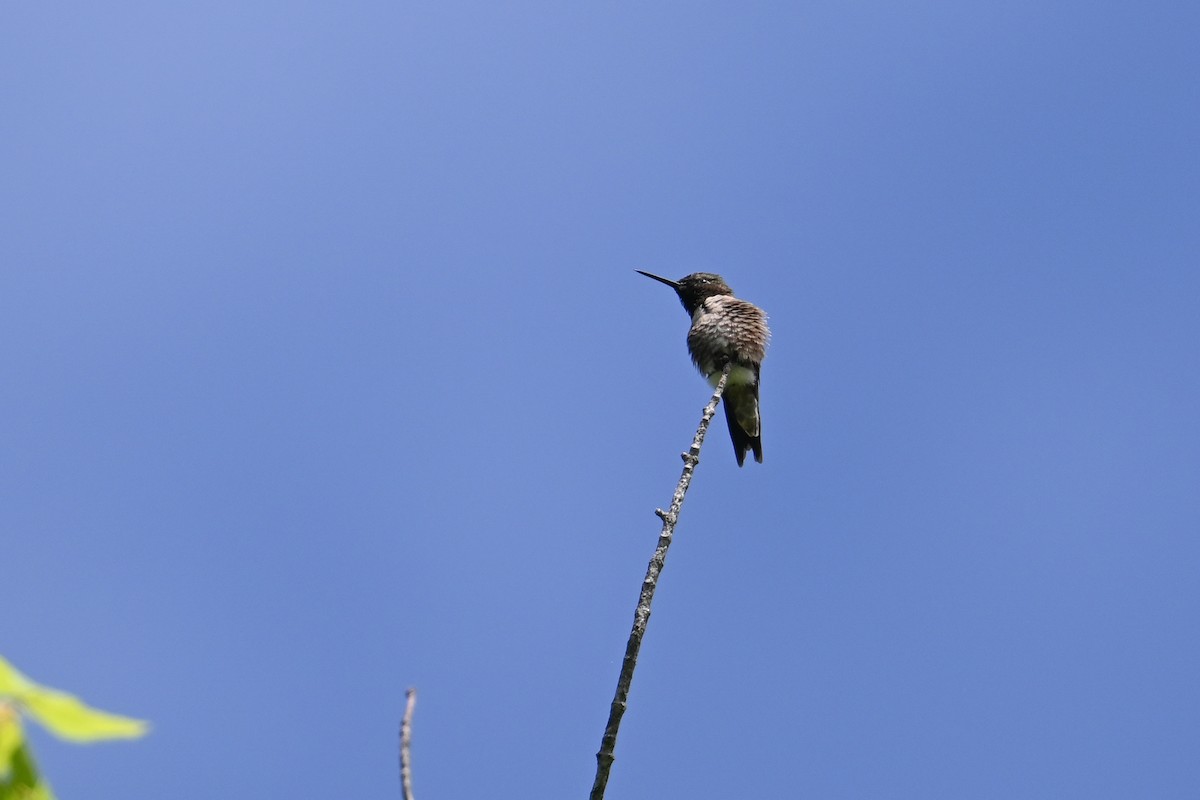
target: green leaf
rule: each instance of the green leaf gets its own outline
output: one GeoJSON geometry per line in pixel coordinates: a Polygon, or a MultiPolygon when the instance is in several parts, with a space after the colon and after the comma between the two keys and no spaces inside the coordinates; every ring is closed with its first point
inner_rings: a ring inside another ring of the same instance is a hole
{"type": "Polygon", "coordinates": [[[149,724],[143,721],[90,708],[73,695],[38,685],[23,675],[0,656],[0,695],[8,695],[16,701],[35,719],[53,733],[67,740],[82,742],[141,737],[146,733],[149,724]]]}
{"type": "Polygon", "coordinates": [[[8,703],[0,702],[0,776],[7,775],[12,768],[14,755],[23,742],[23,731],[20,717],[15,708],[8,703]]]}
{"type": "Polygon", "coordinates": [[[11,665],[8,661],[0,656],[0,695],[16,696],[33,684],[11,665]]]}
{"type": "Polygon", "coordinates": [[[10,773],[6,776],[0,776],[0,800],[56,800],[48,783],[40,777],[31,753],[26,744],[22,743],[12,754],[10,773]]]}

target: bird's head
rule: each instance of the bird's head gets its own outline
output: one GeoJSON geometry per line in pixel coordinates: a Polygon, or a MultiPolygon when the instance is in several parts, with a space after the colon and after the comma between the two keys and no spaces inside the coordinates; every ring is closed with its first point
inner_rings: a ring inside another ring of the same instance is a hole
{"type": "Polygon", "coordinates": [[[690,274],[676,281],[670,280],[654,274],[640,270],[635,270],[640,274],[670,286],[675,290],[688,314],[693,315],[707,297],[722,295],[732,295],[733,291],[720,275],[702,272],[690,274]]]}

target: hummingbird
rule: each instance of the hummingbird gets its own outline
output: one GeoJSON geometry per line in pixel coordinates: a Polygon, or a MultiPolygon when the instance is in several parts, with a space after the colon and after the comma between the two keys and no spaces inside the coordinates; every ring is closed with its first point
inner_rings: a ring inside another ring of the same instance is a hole
{"type": "Polygon", "coordinates": [[[634,271],[672,287],[692,320],[687,339],[689,354],[698,369],[715,388],[727,363],[733,363],[723,395],[723,406],[738,465],[743,466],[747,451],[753,450],[755,461],[762,463],[761,424],[759,409],[760,370],[770,336],[765,311],[748,302],[734,297],[732,290],[720,275],[709,273],[694,273],[675,281],[641,270],[634,271]]]}

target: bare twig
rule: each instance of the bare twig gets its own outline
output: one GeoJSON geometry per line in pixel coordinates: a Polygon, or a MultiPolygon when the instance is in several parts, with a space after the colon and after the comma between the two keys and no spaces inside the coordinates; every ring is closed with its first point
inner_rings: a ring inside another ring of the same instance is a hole
{"type": "Polygon", "coordinates": [[[701,421],[688,451],[682,454],[684,467],[668,510],[656,509],[655,513],[663,522],[655,552],[649,563],[635,612],[635,616],[600,749],[597,753],[597,770],[590,798],[596,800],[603,799],[614,756],[616,741],[620,723],[627,706],[627,700],[642,640],[650,617],[651,605],[659,576],[663,568],[680,510],[696,466],[699,462],[700,449],[725,387],[732,366],[726,365],[709,402],[704,409],[701,421]]]}
{"type": "Polygon", "coordinates": [[[411,687],[406,691],[406,709],[402,719],[400,735],[400,763],[402,796],[403,800],[414,800],[412,788],[411,755],[411,737],[412,721],[416,699],[416,689],[411,687]]]}

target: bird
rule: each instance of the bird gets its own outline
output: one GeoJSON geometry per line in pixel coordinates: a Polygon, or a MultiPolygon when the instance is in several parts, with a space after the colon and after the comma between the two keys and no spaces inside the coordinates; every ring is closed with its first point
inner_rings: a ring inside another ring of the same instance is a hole
{"type": "Polygon", "coordinates": [[[735,297],[731,288],[720,275],[702,272],[694,273],[675,281],[641,270],[634,271],[673,288],[692,321],[687,338],[688,351],[695,366],[715,389],[727,362],[732,364],[723,395],[723,406],[738,465],[743,466],[747,451],[753,451],[755,462],[763,462],[759,402],[760,372],[770,337],[766,312],[749,302],[735,297]]]}

